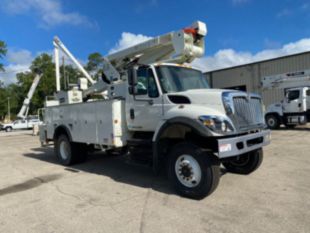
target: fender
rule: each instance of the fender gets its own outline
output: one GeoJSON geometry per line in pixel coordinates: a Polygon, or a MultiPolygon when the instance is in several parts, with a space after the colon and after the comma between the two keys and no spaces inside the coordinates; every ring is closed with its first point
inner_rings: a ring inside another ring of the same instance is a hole
{"type": "Polygon", "coordinates": [[[69,141],[72,141],[72,137],[70,131],[66,125],[61,125],[57,126],[54,132],[53,140],[54,138],[54,141],[56,137],[59,133],[64,132],[66,133],[69,139],[69,141]]]}
{"type": "Polygon", "coordinates": [[[276,114],[280,116],[281,118],[283,115],[283,111],[282,104],[280,103],[274,103],[276,104],[272,104],[267,107],[267,111],[265,112],[265,116],[269,114],[276,114]]]}
{"type": "Polygon", "coordinates": [[[168,120],[159,124],[156,129],[152,140],[153,161],[153,170],[157,175],[159,171],[159,163],[160,157],[159,159],[158,144],[159,140],[161,136],[165,131],[167,129],[172,125],[178,124],[181,125],[186,126],[190,128],[196,133],[202,136],[207,137],[212,136],[212,134],[210,130],[201,124],[200,124],[198,120],[196,122],[196,120],[184,117],[176,117],[168,120]]]}

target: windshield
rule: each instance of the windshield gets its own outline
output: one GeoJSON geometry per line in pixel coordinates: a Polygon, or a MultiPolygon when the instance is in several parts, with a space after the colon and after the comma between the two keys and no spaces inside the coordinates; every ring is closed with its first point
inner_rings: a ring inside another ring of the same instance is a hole
{"type": "Polygon", "coordinates": [[[156,69],[161,87],[164,93],[176,92],[180,92],[193,89],[204,89],[209,88],[208,82],[200,71],[188,68],[175,66],[157,66],[156,69]]]}

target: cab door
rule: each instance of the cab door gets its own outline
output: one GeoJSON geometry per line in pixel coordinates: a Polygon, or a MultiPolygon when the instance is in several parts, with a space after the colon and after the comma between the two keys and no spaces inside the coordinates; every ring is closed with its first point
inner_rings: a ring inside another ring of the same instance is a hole
{"type": "Polygon", "coordinates": [[[302,89],[291,89],[286,92],[286,97],[284,103],[284,112],[287,113],[295,113],[304,112],[305,105],[303,100],[304,100],[303,96],[302,89]]]}
{"type": "Polygon", "coordinates": [[[13,127],[15,129],[23,129],[27,128],[27,124],[26,120],[17,120],[19,121],[15,121],[13,127]]]}
{"type": "Polygon", "coordinates": [[[127,123],[129,130],[138,131],[155,131],[159,121],[163,118],[162,98],[158,84],[155,78],[153,70],[149,67],[140,67],[137,71],[137,78],[136,93],[128,96],[128,100],[126,104],[126,113],[127,123]]]}
{"type": "Polygon", "coordinates": [[[305,88],[305,95],[306,109],[307,112],[310,113],[310,87],[306,87],[308,88],[305,88]]]}

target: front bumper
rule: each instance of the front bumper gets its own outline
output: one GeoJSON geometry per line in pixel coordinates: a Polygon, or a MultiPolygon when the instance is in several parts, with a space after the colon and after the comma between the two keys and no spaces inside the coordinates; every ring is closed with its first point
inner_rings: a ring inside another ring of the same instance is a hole
{"type": "Polygon", "coordinates": [[[220,159],[229,157],[236,156],[261,148],[266,145],[270,144],[270,130],[263,130],[263,131],[251,134],[248,134],[243,136],[220,139],[217,140],[218,144],[218,151],[217,155],[220,159]]]}

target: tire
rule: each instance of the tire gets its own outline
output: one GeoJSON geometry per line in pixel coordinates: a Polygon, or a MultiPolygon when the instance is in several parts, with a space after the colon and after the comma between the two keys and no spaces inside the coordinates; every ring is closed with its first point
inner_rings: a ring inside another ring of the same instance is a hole
{"type": "Polygon", "coordinates": [[[56,138],[55,143],[55,153],[57,157],[61,164],[66,166],[75,164],[80,163],[85,161],[87,157],[87,149],[86,145],[78,143],[70,142],[66,134],[62,134],[56,138]]]}
{"type": "Polygon", "coordinates": [[[201,199],[211,194],[215,190],[218,185],[220,176],[220,165],[219,161],[215,158],[213,154],[203,152],[202,149],[195,145],[190,143],[179,143],[174,146],[171,150],[169,154],[168,163],[168,174],[169,180],[171,184],[180,195],[194,199],[201,199]]]}
{"type": "Polygon", "coordinates": [[[239,174],[243,174],[246,175],[251,173],[255,171],[261,164],[263,160],[263,150],[261,149],[257,149],[259,150],[252,151],[242,155],[240,157],[230,161],[222,163],[228,172],[239,174]]]}
{"type": "Polygon", "coordinates": [[[6,127],[5,130],[7,132],[11,132],[13,130],[12,127],[6,127]]]}
{"type": "Polygon", "coordinates": [[[266,123],[269,129],[279,129],[280,125],[280,121],[278,117],[276,115],[270,114],[271,115],[267,115],[266,118],[266,123]]]}

